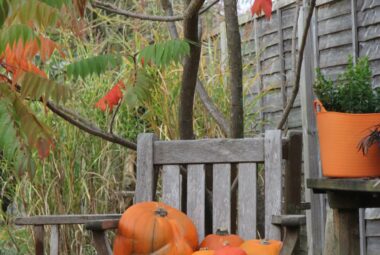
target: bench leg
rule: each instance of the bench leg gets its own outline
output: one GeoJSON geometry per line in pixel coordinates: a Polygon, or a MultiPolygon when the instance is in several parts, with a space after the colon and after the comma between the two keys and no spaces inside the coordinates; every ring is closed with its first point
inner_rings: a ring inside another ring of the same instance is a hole
{"type": "Polygon", "coordinates": [[[35,241],[35,254],[38,255],[44,255],[44,226],[42,225],[35,225],[33,231],[34,229],[35,241]]]}
{"type": "Polygon", "coordinates": [[[93,235],[93,242],[98,255],[112,255],[112,251],[108,241],[106,237],[105,231],[92,231],[93,235]]]}
{"type": "Polygon", "coordinates": [[[285,236],[283,242],[283,246],[281,251],[281,255],[292,255],[293,253],[299,238],[299,234],[300,230],[299,226],[295,227],[285,227],[285,236]]]}

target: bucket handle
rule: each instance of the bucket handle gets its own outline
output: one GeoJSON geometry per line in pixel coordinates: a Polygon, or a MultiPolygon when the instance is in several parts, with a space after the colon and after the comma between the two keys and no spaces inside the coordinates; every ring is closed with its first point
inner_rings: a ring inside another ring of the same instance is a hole
{"type": "Polygon", "coordinates": [[[316,99],[314,101],[314,109],[315,113],[326,112],[328,111],[324,108],[324,107],[320,100],[316,99]]]}

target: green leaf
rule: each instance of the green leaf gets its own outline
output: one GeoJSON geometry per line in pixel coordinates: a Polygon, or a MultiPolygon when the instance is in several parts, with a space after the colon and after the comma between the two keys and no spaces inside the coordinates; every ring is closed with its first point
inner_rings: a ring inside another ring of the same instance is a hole
{"type": "Polygon", "coordinates": [[[0,0],[0,27],[2,27],[8,15],[9,11],[9,5],[7,0],[0,0]]]}
{"type": "Polygon", "coordinates": [[[24,98],[28,97],[34,100],[38,100],[43,97],[47,100],[51,99],[58,103],[61,101],[66,102],[67,99],[71,97],[71,90],[66,86],[59,84],[54,81],[47,79],[30,72],[23,75],[21,82],[21,96],[24,98]]]}
{"type": "Polygon", "coordinates": [[[138,60],[140,63],[143,58],[145,63],[149,63],[150,62],[155,64],[160,67],[164,66],[168,66],[171,62],[178,63],[182,60],[183,57],[187,56],[190,52],[190,47],[188,41],[181,40],[175,39],[177,40],[172,40],[160,43],[155,44],[148,46],[142,50],[138,56],[138,60]]]}
{"type": "Polygon", "coordinates": [[[71,64],[67,66],[67,74],[75,79],[82,78],[86,78],[87,76],[95,74],[98,75],[106,71],[114,68],[122,63],[122,59],[120,56],[110,55],[101,55],[81,60],[77,62],[71,64]]]}
{"type": "Polygon", "coordinates": [[[0,53],[4,52],[5,49],[7,45],[13,45],[19,41],[20,41],[21,39],[24,44],[34,39],[35,35],[33,30],[27,26],[22,24],[17,24],[6,28],[1,31],[0,44],[0,53]]]}

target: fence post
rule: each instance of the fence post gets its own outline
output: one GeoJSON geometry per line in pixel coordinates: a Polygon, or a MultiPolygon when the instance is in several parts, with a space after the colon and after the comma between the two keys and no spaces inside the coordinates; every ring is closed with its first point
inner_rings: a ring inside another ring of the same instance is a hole
{"type": "MultiPolygon", "coordinates": [[[[313,62],[312,31],[310,28],[304,55],[301,76],[300,85],[301,109],[303,132],[303,145],[304,158],[305,180],[309,178],[316,178],[320,177],[319,160],[319,154],[317,136],[315,115],[313,109],[313,102],[314,98],[312,86],[314,77],[313,76],[314,71],[313,62]]],[[[324,233],[324,212],[325,214],[323,198],[321,195],[313,194],[311,190],[305,188],[305,200],[311,203],[311,209],[307,211],[307,233],[308,239],[309,255],[322,255],[324,233]]],[[[298,27],[298,34],[299,42],[302,36],[305,25],[306,16],[308,12],[309,4],[309,0],[303,0],[303,6],[301,9],[298,27]]]]}

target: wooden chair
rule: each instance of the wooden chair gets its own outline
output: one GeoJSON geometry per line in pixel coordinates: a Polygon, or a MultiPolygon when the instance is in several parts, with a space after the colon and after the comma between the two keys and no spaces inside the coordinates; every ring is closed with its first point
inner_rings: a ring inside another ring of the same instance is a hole
{"type": "MultiPolygon", "coordinates": [[[[206,226],[211,219],[213,232],[220,228],[231,230],[232,225],[231,218],[232,206],[236,205],[237,233],[245,239],[257,238],[257,177],[259,165],[264,164],[265,180],[265,238],[283,240],[284,246],[282,254],[291,255],[298,240],[300,225],[305,224],[305,215],[286,215],[300,210],[301,171],[301,144],[302,138],[300,133],[290,133],[288,138],[282,138],[281,130],[265,131],[265,138],[227,139],[183,140],[177,141],[158,141],[153,134],[140,134],[138,138],[137,155],[137,178],[134,202],[160,200],[187,213],[192,219],[197,228],[200,241],[206,234],[206,226]],[[237,180],[232,185],[237,187],[237,203],[232,202],[231,194],[231,176],[237,175],[237,180]],[[212,171],[212,187],[208,190],[206,182],[206,171],[212,171]],[[206,205],[209,201],[212,206],[212,219],[206,217],[206,205]],[[156,187],[162,187],[160,196],[157,196],[156,187]],[[238,171],[235,175],[232,171],[238,171]]],[[[40,216],[15,219],[17,225],[34,225],[36,236],[36,254],[43,254],[43,225],[55,225],[50,238],[50,254],[58,254],[57,226],[61,224],[75,223],[84,224],[93,233],[94,245],[99,255],[108,255],[112,252],[104,231],[111,229],[116,229],[120,215],[99,215],[95,216],[40,216]],[[72,217],[70,222],[67,217],[72,217]]]]}

